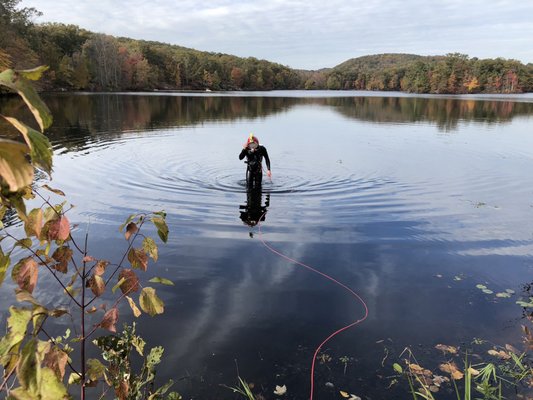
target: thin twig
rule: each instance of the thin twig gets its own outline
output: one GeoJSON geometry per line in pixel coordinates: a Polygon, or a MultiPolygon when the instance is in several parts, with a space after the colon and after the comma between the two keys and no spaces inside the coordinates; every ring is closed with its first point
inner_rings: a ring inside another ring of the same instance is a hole
{"type": "MultiPolygon", "coordinates": [[[[114,303],[110,309],[117,307],[118,303],[133,290],[131,288],[130,290],[122,294],[114,303]]],[[[84,338],[85,339],[87,339],[98,329],[99,325],[100,324],[96,324],[93,328],[84,338]]]]}
{"type": "MultiPolygon", "coordinates": [[[[56,273],[52,269],[45,260],[42,259],[41,256],[36,253],[31,247],[27,246],[23,243],[20,243],[21,246],[32,253],[32,255],[39,259],[39,260],[49,271],[63,288],[69,297],[79,306],[81,306],[81,304],[76,300],[74,296],[71,295],[61,280],[57,277],[56,273]]],[[[19,240],[9,233],[6,232],[6,235],[17,242],[19,242],[19,240]]]]}
{"type": "Polygon", "coordinates": [[[15,371],[17,364],[11,369],[11,370],[7,376],[4,380],[0,387],[0,392],[2,391],[7,384],[8,381],[12,375],[15,371]]]}
{"type": "MultiPolygon", "coordinates": [[[[53,344],[57,346],[57,343],[41,326],[40,331],[44,333],[52,343],[53,344]]],[[[74,373],[80,376],[82,375],[73,367],[73,366],[67,358],[67,363],[68,365],[74,373]]]]}
{"type": "MultiPolygon", "coordinates": [[[[61,217],[62,216],[55,208],[50,202],[49,199],[44,198],[37,190],[34,190],[34,191],[48,206],[52,208],[52,209],[58,217],[61,217]]],[[[84,253],[83,252],[79,246],[78,247],[77,243],[69,231],[69,237],[71,241],[76,248],[80,253],[84,253]]],[[[67,210],[68,212],[71,208],[72,210],[72,207],[68,210],[67,210]]]]}

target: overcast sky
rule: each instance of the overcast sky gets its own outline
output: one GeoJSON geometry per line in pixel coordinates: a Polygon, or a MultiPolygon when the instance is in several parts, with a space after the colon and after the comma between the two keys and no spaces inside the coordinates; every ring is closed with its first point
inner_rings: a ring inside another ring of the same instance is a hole
{"type": "Polygon", "coordinates": [[[487,58],[503,57],[517,59],[525,63],[533,62],[533,0],[271,0],[153,0],[149,1],[133,0],[22,0],[20,6],[33,7],[44,13],[36,22],[59,22],[78,25],[90,31],[175,44],[200,50],[233,54],[238,56],[265,59],[295,68],[314,69],[334,66],[350,58],[371,54],[388,53],[410,53],[424,55],[441,55],[452,52],[465,53],[472,57],[487,58]]]}

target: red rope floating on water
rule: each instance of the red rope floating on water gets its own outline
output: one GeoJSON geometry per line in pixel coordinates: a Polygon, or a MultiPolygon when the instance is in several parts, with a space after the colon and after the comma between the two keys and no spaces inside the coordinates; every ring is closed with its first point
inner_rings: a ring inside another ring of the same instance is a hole
{"type": "Polygon", "coordinates": [[[332,333],[326,338],[322,342],[315,350],[311,366],[310,379],[310,391],[309,400],[313,400],[314,390],[314,375],[317,356],[321,348],[331,339],[342,332],[351,328],[352,327],[361,323],[368,317],[368,307],[365,301],[353,290],[346,285],[340,282],[334,278],[304,263],[291,258],[280,252],[268,244],[263,238],[260,221],[262,220],[262,216],[257,223],[259,234],[259,239],[265,247],[273,253],[290,262],[303,267],[327,279],[341,287],[347,291],[361,303],[364,309],[364,316],[361,318],[339,329],[332,333]]]}

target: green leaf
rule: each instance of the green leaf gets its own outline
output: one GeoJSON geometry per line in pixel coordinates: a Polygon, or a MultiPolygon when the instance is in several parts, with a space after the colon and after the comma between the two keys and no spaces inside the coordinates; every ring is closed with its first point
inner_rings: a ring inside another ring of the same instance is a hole
{"type": "Polygon", "coordinates": [[[171,281],[165,278],[157,277],[153,277],[153,278],[149,280],[149,282],[154,283],[159,283],[164,285],[173,286],[174,286],[174,283],[171,281]]]}
{"type": "Polygon", "coordinates": [[[28,71],[21,71],[21,72],[10,69],[0,73],[0,83],[17,92],[23,99],[33,114],[42,132],[52,124],[52,116],[47,106],[40,98],[32,85],[24,76],[30,76],[33,77],[37,75],[32,74],[28,75],[28,71]]]}
{"type": "Polygon", "coordinates": [[[138,215],[136,214],[131,214],[123,224],[119,226],[119,231],[122,232],[122,231],[126,225],[127,225],[138,215]]]}
{"type": "Polygon", "coordinates": [[[39,305],[35,305],[33,309],[32,319],[34,328],[33,333],[34,335],[38,335],[37,334],[48,315],[48,309],[44,307],[39,305]]]}
{"type": "Polygon", "coordinates": [[[38,208],[31,210],[27,217],[26,221],[24,221],[24,226],[25,232],[28,237],[34,236],[38,238],[41,232],[43,221],[43,213],[41,208],[38,208]]]}
{"type": "Polygon", "coordinates": [[[10,393],[10,397],[9,395],[8,400],[35,400],[35,395],[30,394],[30,393],[21,387],[19,387],[9,392],[10,393]]]}
{"type": "Polygon", "coordinates": [[[160,298],[156,294],[155,289],[150,287],[146,287],[142,289],[139,300],[141,308],[145,312],[152,316],[164,313],[164,304],[160,298]]]}
{"type": "Polygon", "coordinates": [[[16,369],[17,377],[20,382],[22,387],[30,393],[37,395],[39,392],[39,385],[38,378],[41,368],[36,356],[37,346],[37,338],[31,338],[24,346],[21,351],[21,357],[16,369]]]}
{"type": "MultiPolygon", "coordinates": [[[[169,380],[166,384],[156,390],[154,393],[149,396],[147,400],[154,400],[163,398],[161,396],[167,392],[174,383],[173,380],[169,380]]],[[[167,396],[167,400],[169,399],[172,393],[171,393],[167,396]]],[[[176,394],[178,393],[172,392],[176,394]]],[[[177,398],[180,399],[180,397],[177,398]]]]}
{"type": "Polygon", "coordinates": [[[19,343],[24,339],[27,329],[28,324],[32,318],[32,311],[28,309],[24,308],[17,308],[12,306],[9,308],[10,314],[7,321],[9,332],[4,343],[8,348],[8,350],[19,343]]]}
{"type": "Polygon", "coordinates": [[[164,352],[164,348],[161,346],[157,346],[153,348],[152,348],[146,358],[146,366],[149,372],[148,378],[146,379],[150,381],[153,380],[155,376],[154,375],[155,367],[161,362],[162,356],[164,352]]]}
{"type": "Polygon", "coordinates": [[[393,369],[398,373],[403,373],[403,369],[402,368],[398,363],[394,363],[393,365],[393,369]]]}
{"type": "Polygon", "coordinates": [[[30,293],[24,290],[18,289],[17,288],[16,295],[16,300],[19,302],[27,302],[37,306],[42,306],[30,293]]]}
{"type": "Polygon", "coordinates": [[[49,185],[46,184],[41,187],[52,192],[56,194],[61,196],[65,196],[65,193],[62,191],[58,189],[51,188],[49,185]]]}
{"type": "Polygon", "coordinates": [[[102,377],[104,375],[106,368],[99,360],[95,359],[90,359],[86,362],[88,366],[87,375],[91,381],[95,381],[102,377]]]}
{"type": "Polygon", "coordinates": [[[80,375],[77,373],[71,372],[73,373],[70,373],[68,381],[68,385],[72,385],[76,384],[76,385],[81,383],[81,375],[80,375]]]}
{"type": "Polygon", "coordinates": [[[157,229],[157,232],[159,236],[164,243],[166,243],[168,239],[168,234],[169,232],[168,227],[165,220],[161,217],[152,217],[151,220],[157,229]]]}
{"type": "Polygon", "coordinates": [[[21,190],[33,182],[34,172],[33,166],[27,161],[26,156],[29,152],[29,148],[27,145],[9,140],[4,139],[0,139],[0,177],[8,185],[10,192],[16,192],[21,190]]]}
{"type": "Polygon", "coordinates": [[[5,278],[5,275],[7,270],[11,263],[11,260],[9,254],[4,254],[1,248],[0,249],[0,285],[2,284],[5,278]]]}
{"type": "Polygon", "coordinates": [[[65,387],[61,381],[53,370],[45,367],[41,369],[40,391],[40,400],[58,400],[67,398],[68,393],[65,387]]]}
{"type": "Polygon", "coordinates": [[[157,261],[158,257],[158,248],[155,242],[152,238],[148,237],[143,238],[142,246],[143,248],[146,253],[149,256],[155,261],[157,261]]]}
{"type": "Polygon", "coordinates": [[[509,298],[512,296],[509,293],[505,292],[499,292],[501,293],[496,293],[496,297],[501,298],[509,298]]]}
{"type": "Polygon", "coordinates": [[[24,77],[29,80],[33,80],[34,81],[39,80],[44,72],[49,69],[49,66],[44,66],[44,65],[32,69],[26,70],[20,70],[17,72],[24,77]]]}
{"type": "Polygon", "coordinates": [[[179,393],[175,392],[171,392],[167,395],[166,400],[183,400],[183,398],[179,393]]]}
{"type": "Polygon", "coordinates": [[[32,241],[30,238],[25,238],[17,241],[14,246],[24,248],[22,249],[27,249],[31,248],[33,242],[32,241]]]}
{"type": "Polygon", "coordinates": [[[27,145],[29,146],[31,159],[33,164],[40,167],[49,174],[52,172],[52,159],[53,153],[51,143],[45,135],[26,125],[15,118],[4,116],[4,118],[20,132],[24,138],[27,145]]]}
{"type": "Polygon", "coordinates": [[[50,310],[49,314],[51,317],[58,318],[66,314],[68,314],[68,310],[64,309],[52,309],[54,310],[50,310]]]}
{"type": "Polygon", "coordinates": [[[70,296],[75,297],[77,296],[80,291],[81,290],[73,287],[75,286],[71,285],[70,285],[65,288],[65,292],[69,294],[70,296]]]}
{"type": "Polygon", "coordinates": [[[143,356],[144,348],[146,344],[146,343],[141,337],[134,335],[132,338],[132,344],[135,348],[137,352],[140,356],[143,356]]]}
{"type": "Polygon", "coordinates": [[[124,278],[120,278],[118,282],[114,287],[113,285],[112,292],[114,295],[115,291],[127,280],[124,278]]]}

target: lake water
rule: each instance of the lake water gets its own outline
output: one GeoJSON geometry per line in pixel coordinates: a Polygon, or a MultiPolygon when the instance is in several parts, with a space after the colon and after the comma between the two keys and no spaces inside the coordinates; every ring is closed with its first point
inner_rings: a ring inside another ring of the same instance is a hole
{"type": "MultiPolygon", "coordinates": [[[[151,345],[165,346],[165,355],[158,376],[178,380],[174,388],[188,399],[233,399],[239,397],[221,385],[236,386],[237,375],[254,384],[254,392],[272,400],[275,385],[287,385],[286,399],[308,399],[311,363],[315,349],[330,333],[364,316],[364,306],[343,288],[269,250],[263,241],[280,253],[331,276],[357,293],[368,304],[369,318],[327,342],[315,372],[315,399],[339,399],[339,389],[367,399],[408,399],[406,381],[391,386],[393,361],[401,363],[400,353],[409,345],[420,363],[434,369],[445,357],[433,348],[440,343],[468,348],[475,337],[500,345],[520,345],[523,310],[515,304],[533,278],[533,96],[426,97],[364,92],[274,92],[225,94],[61,94],[44,96],[56,119],[49,133],[55,153],[52,187],[61,188],[76,207],[68,213],[79,237],[89,231],[89,246],[93,256],[117,260],[126,246],[117,228],[132,212],[166,210],[170,231],[169,243],[160,247],[160,260],[142,277],[164,276],[176,285],[156,287],[167,306],[162,317],[141,316],[138,329],[151,345]],[[265,178],[262,193],[248,196],[245,186],[245,165],[237,157],[250,131],[267,147],[272,163],[272,181],[265,178]],[[516,292],[509,298],[495,297],[507,289],[516,292]],[[493,293],[482,293],[477,284],[486,285],[493,293]],[[257,219],[266,211],[258,228],[257,219]]],[[[132,321],[131,310],[123,304],[121,321],[132,321]]],[[[11,296],[4,285],[1,298],[4,305],[11,296]]],[[[438,398],[454,398],[451,392],[442,391],[438,398]]],[[[54,289],[42,288],[52,300],[54,289]]]]}

